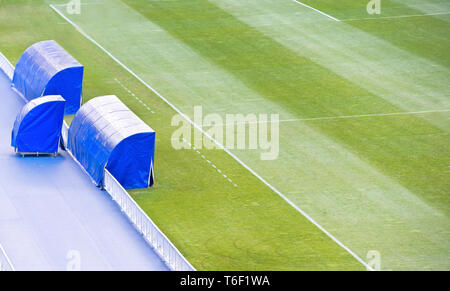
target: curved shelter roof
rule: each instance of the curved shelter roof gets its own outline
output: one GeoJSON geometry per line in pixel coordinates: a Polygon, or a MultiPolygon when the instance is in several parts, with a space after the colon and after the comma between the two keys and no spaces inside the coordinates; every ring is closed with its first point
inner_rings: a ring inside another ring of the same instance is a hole
{"type": "Polygon", "coordinates": [[[103,176],[105,167],[113,175],[124,188],[146,188],[153,184],[154,176],[153,169],[154,163],[155,131],[146,124],[115,96],[111,95],[94,98],[82,106],[75,116],[69,129],[68,148],[75,157],[91,176],[95,183],[99,186],[103,186],[103,176]]]}
{"type": "Polygon", "coordinates": [[[51,95],[60,95],[67,101],[65,111],[66,114],[75,114],[81,105],[82,95],[82,84],[84,67],[57,43],[53,40],[37,42],[31,46],[23,53],[18,62],[15,69],[13,79],[13,87],[27,100],[31,100],[42,96],[51,95]]]}

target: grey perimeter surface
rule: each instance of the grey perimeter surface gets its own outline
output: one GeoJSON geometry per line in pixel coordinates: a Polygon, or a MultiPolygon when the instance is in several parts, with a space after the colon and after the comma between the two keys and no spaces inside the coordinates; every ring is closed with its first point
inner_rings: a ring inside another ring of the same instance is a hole
{"type": "Polygon", "coordinates": [[[96,188],[89,178],[67,153],[60,150],[58,157],[22,157],[14,154],[13,149],[10,145],[12,129],[16,115],[25,103],[19,97],[10,87],[10,79],[0,70],[0,96],[1,100],[0,113],[0,241],[16,270],[63,270],[81,268],[81,270],[170,270],[137,231],[108,194],[96,188]]]}

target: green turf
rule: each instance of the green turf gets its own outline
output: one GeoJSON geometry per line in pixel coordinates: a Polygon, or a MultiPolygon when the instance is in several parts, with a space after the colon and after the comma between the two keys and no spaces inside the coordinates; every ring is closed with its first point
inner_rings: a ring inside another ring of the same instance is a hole
{"type": "MultiPolygon", "coordinates": [[[[81,15],[66,15],[115,56],[188,115],[192,114],[193,106],[202,104],[206,113],[279,113],[281,119],[322,117],[450,109],[449,88],[448,15],[337,22],[291,1],[253,1],[217,0],[149,1],[125,0],[104,2],[83,6],[81,15]]],[[[450,256],[449,183],[449,112],[288,122],[280,123],[280,157],[273,161],[261,161],[257,150],[233,150],[235,154],[365,260],[369,249],[381,252],[383,269],[448,269],[450,256]]],[[[361,265],[222,150],[201,150],[202,154],[234,181],[229,182],[194,151],[175,151],[170,147],[172,110],[146,88],[39,1],[3,1],[0,18],[6,24],[1,26],[0,50],[15,60],[27,45],[45,38],[56,39],[86,66],[85,97],[116,94],[158,132],[157,157],[157,184],[154,189],[131,191],[138,202],[197,268],[206,270],[223,269],[361,269],[361,265]],[[139,96],[156,114],[151,113],[115,82],[115,77],[139,96]]],[[[409,1],[383,1],[382,17],[448,11],[446,2],[409,1]]],[[[304,1],[340,19],[366,18],[365,3],[350,1],[304,1]]]]}
{"type": "Polygon", "coordinates": [[[416,54],[420,57],[425,57],[449,68],[450,62],[447,50],[441,48],[450,46],[450,42],[448,29],[450,18],[448,15],[436,15],[433,17],[423,17],[419,16],[411,17],[402,17],[410,15],[420,15],[432,13],[450,12],[450,2],[437,0],[431,1],[397,1],[383,0],[381,5],[382,9],[380,15],[368,15],[365,9],[366,2],[349,0],[343,1],[327,1],[325,0],[313,1],[304,1],[311,5],[343,20],[349,19],[348,23],[379,38],[390,42],[400,48],[416,54]],[[385,17],[393,17],[386,21],[385,17]]]}
{"type": "Polygon", "coordinates": [[[170,145],[170,139],[173,129],[168,122],[174,113],[171,109],[66,23],[43,3],[10,1],[10,3],[2,3],[1,16],[9,25],[2,27],[2,51],[15,63],[23,50],[35,41],[51,38],[58,41],[86,66],[84,94],[86,100],[94,96],[109,94],[117,94],[134,111],[153,127],[158,133],[157,150],[157,186],[148,191],[132,191],[136,199],[196,268],[203,270],[266,270],[335,269],[363,269],[361,264],[333,242],[325,235],[222,151],[205,152],[206,156],[231,177],[238,187],[236,188],[206,162],[194,151],[174,151],[170,145]],[[113,79],[118,79],[144,100],[156,113],[152,114],[133,99],[113,79]]]}

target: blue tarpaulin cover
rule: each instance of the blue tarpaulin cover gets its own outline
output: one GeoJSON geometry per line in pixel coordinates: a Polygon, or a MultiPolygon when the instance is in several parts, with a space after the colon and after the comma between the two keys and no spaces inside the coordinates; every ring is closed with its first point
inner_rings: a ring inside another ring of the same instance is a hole
{"type": "Polygon", "coordinates": [[[13,86],[26,100],[30,100],[47,95],[61,95],[66,101],[65,114],[75,114],[81,105],[82,94],[83,66],[77,61],[57,43],[52,40],[39,42],[31,46],[23,53],[18,62],[14,72],[13,81],[13,86]]]}
{"type": "Polygon", "coordinates": [[[12,134],[11,144],[14,148],[16,152],[23,153],[56,153],[58,149],[64,115],[65,100],[60,96],[45,96],[33,100],[27,103],[16,117],[12,134]]]}
{"type": "MultiPolygon", "coordinates": [[[[0,150],[0,242],[17,271],[40,271],[49,270],[62,271],[75,266],[67,258],[79,256],[68,250],[78,250],[82,260],[76,263],[83,271],[103,271],[107,270],[126,271],[169,271],[170,269],[156,252],[143,238],[140,232],[136,230],[115,202],[107,195],[98,190],[73,161],[67,153],[61,151],[59,157],[42,157],[35,159],[7,158],[12,152],[9,143],[12,125],[24,105],[21,99],[11,88],[11,79],[0,70],[0,150]]],[[[2,291],[7,291],[4,287],[0,287],[2,291]]]]}
{"type": "Polygon", "coordinates": [[[154,164],[155,132],[127,107],[114,95],[94,98],[82,106],[75,116],[69,129],[68,138],[68,148],[75,157],[91,176],[97,186],[103,186],[103,175],[105,167],[118,181],[125,188],[146,188],[153,185],[154,176],[153,169],[154,164]]]}

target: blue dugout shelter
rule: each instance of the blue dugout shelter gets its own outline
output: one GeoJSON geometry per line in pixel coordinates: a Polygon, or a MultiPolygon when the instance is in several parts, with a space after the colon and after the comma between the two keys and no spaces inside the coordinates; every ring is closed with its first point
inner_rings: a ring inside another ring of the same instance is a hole
{"type": "Polygon", "coordinates": [[[68,132],[68,148],[92,178],[99,188],[103,186],[104,169],[108,170],[124,188],[146,188],[153,185],[154,175],[155,131],[146,124],[115,96],[111,95],[95,98],[84,104],[74,117],[68,132]]]}
{"type": "Polygon", "coordinates": [[[65,101],[61,96],[46,96],[32,100],[25,105],[17,116],[14,125],[12,133],[11,146],[15,148],[15,152],[24,154],[33,153],[37,153],[48,154],[57,153],[60,139],[64,115],[65,101]]]}
{"type": "Polygon", "coordinates": [[[15,69],[12,83],[17,92],[28,101],[42,96],[51,95],[61,95],[66,101],[65,114],[75,114],[81,105],[82,97],[82,84],[84,67],[77,61],[57,43],[52,40],[35,43],[31,46],[23,53],[18,62],[15,69]]]}

